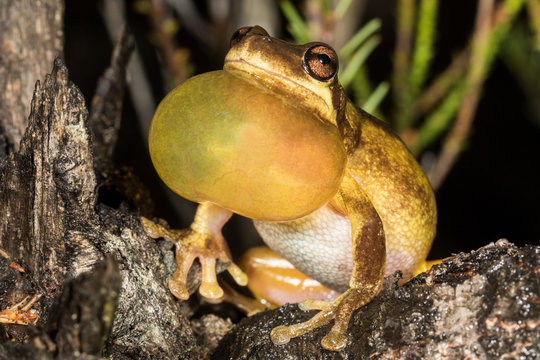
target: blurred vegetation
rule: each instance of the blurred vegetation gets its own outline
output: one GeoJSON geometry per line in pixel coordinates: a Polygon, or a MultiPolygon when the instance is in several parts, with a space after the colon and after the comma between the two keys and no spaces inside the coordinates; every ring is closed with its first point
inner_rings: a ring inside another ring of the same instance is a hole
{"type": "Polygon", "coordinates": [[[152,41],[161,54],[166,87],[170,88],[193,74],[198,65],[190,59],[191,50],[188,46],[178,47],[177,40],[180,28],[188,32],[214,54],[223,54],[228,44],[227,37],[239,26],[258,24],[266,28],[272,35],[286,39],[292,37],[295,42],[324,41],[335,47],[340,57],[340,80],[355,104],[389,123],[417,157],[429,153],[423,164],[435,189],[439,187],[467,144],[479,100],[495,59],[499,56],[508,67],[529,100],[531,120],[540,125],[540,0],[477,0],[475,20],[466,45],[455,53],[454,57],[443,70],[434,72],[432,64],[439,51],[437,27],[441,17],[439,0],[395,0],[395,24],[384,24],[378,19],[363,19],[362,14],[368,0],[342,0],[266,1],[232,0],[228,1],[150,0],[137,0],[132,3],[138,11],[147,15],[153,28],[152,41]],[[369,57],[381,43],[391,41],[394,47],[391,72],[384,81],[374,84],[370,76],[369,57]],[[395,36],[391,39],[382,38],[381,30],[384,25],[395,29],[395,36]],[[286,28],[290,35],[278,33],[281,27],[286,28]]]}

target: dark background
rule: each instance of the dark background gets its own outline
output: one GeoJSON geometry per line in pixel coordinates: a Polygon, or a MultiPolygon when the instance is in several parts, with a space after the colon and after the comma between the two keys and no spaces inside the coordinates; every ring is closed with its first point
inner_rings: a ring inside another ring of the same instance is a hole
{"type": "MultiPolygon", "coordinates": [[[[528,112],[526,98],[503,62],[497,59],[485,85],[467,147],[436,194],[439,214],[438,231],[430,258],[441,258],[460,251],[468,251],[505,237],[516,244],[540,244],[540,168],[538,159],[540,154],[540,129],[528,112]]],[[[67,0],[66,4],[65,25],[65,56],[71,79],[79,86],[90,104],[97,81],[109,63],[112,48],[99,11],[99,2],[67,0]]],[[[151,165],[129,96],[126,96],[123,122],[115,158],[118,165],[129,165],[150,189],[156,205],[156,215],[163,218],[176,227],[189,225],[194,206],[185,201],[188,210],[181,214],[175,213],[171,204],[171,194],[161,183],[151,165]]],[[[439,72],[445,68],[453,55],[467,43],[474,21],[477,2],[468,0],[440,1],[438,32],[436,46],[438,51],[433,66],[434,73],[439,72]]],[[[374,84],[386,79],[391,71],[395,24],[394,1],[370,1],[363,19],[380,18],[383,22],[381,44],[370,58],[368,64],[374,84]]],[[[152,82],[154,96],[157,101],[164,96],[160,65],[155,50],[148,40],[151,28],[147,17],[137,13],[128,5],[130,27],[137,37],[137,44],[152,82]]],[[[210,54],[187,33],[180,31],[178,38],[179,45],[189,47],[192,53],[191,58],[199,73],[221,68],[224,54],[210,54]]],[[[256,233],[246,220],[237,216],[226,226],[225,234],[234,253],[241,251],[233,244],[249,242],[256,238],[256,233]]],[[[284,37],[288,36],[284,29],[284,37]]]]}

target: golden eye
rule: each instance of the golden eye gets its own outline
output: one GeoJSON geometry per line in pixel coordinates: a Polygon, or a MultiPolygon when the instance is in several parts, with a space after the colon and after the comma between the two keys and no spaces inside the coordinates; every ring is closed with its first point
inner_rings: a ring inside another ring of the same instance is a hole
{"type": "Polygon", "coordinates": [[[332,48],[325,44],[317,43],[308,48],[304,54],[303,59],[303,66],[307,73],[314,78],[321,81],[329,81],[336,75],[338,68],[338,58],[336,53],[332,48]]]}

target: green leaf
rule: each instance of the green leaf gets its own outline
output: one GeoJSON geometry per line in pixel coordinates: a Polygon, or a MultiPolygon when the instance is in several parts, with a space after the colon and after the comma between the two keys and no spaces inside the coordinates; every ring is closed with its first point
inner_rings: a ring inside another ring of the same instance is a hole
{"type": "Polygon", "coordinates": [[[384,99],[388,93],[390,88],[389,83],[385,81],[380,83],[370,96],[364,103],[361,107],[365,111],[369,113],[374,113],[380,104],[384,99]]]}
{"type": "Polygon", "coordinates": [[[337,18],[340,19],[344,16],[347,10],[351,4],[353,0],[340,0],[336,7],[334,11],[337,18]]]}
{"type": "Polygon", "coordinates": [[[347,65],[346,69],[341,72],[339,76],[341,84],[346,88],[347,88],[367,58],[381,41],[380,36],[373,36],[365,42],[365,44],[360,47],[351,58],[347,65]]]}
{"type": "Polygon", "coordinates": [[[288,22],[288,29],[291,34],[294,38],[297,43],[305,43],[309,42],[309,33],[308,28],[301,16],[298,12],[293,4],[290,0],[282,0],[280,4],[281,9],[288,22]]]}
{"type": "Polygon", "coordinates": [[[440,106],[429,115],[418,131],[418,137],[416,143],[411,150],[415,154],[421,153],[425,148],[433,143],[444,131],[448,129],[460,106],[465,92],[465,80],[462,76],[450,92],[444,99],[440,106]]]}
{"type": "Polygon", "coordinates": [[[345,45],[340,51],[340,56],[345,57],[349,56],[356,51],[358,47],[376,32],[380,29],[381,25],[381,21],[378,19],[373,19],[361,28],[345,45]]]}

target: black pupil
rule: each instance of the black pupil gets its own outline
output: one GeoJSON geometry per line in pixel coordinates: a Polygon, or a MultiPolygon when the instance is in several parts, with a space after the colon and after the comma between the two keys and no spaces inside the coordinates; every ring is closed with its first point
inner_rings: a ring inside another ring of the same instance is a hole
{"type": "Polygon", "coordinates": [[[330,57],[328,55],[324,54],[317,54],[317,58],[321,64],[326,65],[330,63],[331,61],[330,57]]]}

